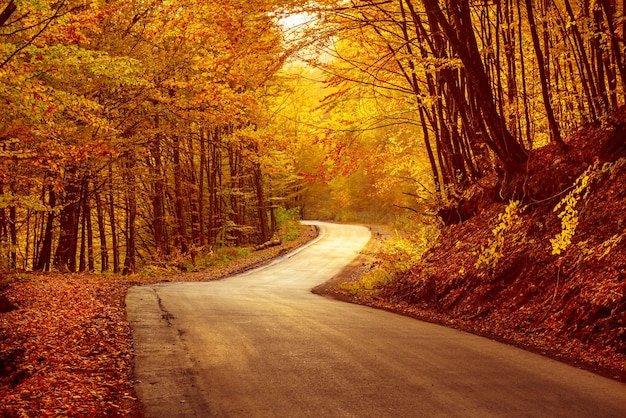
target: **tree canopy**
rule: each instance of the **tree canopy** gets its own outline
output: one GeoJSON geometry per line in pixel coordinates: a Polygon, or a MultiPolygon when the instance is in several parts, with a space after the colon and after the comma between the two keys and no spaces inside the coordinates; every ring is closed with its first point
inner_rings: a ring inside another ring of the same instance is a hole
{"type": "MultiPolygon", "coordinates": [[[[251,245],[269,241],[277,228],[275,210],[297,208],[302,215],[347,220],[363,219],[388,221],[401,214],[424,214],[427,208],[453,207],[474,184],[493,189],[503,198],[528,198],[524,177],[531,150],[551,141],[559,145],[567,159],[565,137],[584,122],[611,123],[609,114],[625,102],[624,4],[613,1],[531,0],[524,1],[354,0],[349,2],[276,0],[185,2],[178,0],[125,1],[41,0],[11,0],[0,3],[0,263],[3,268],[18,268],[134,272],[138,265],[180,262],[223,245],[251,245]]],[[[457,210],[447,221],[461,220],[467,215],[457,210]]]]}
{"type": "Polygon", "coordinates": [[[263,104],[266,85],[291,52],[283,42],[275,16],[291,5],[289,1],[214,2],[150,1],[6,1],[0,17],[0,98],[3,108],[0,123],[2,150],[0,165],[0,226],[4,267],[38,269],[135,271],[138,262],[152,263],[191,257],[219,245],[255,243],[269,240],[275,228],[267,214],[276,207],[270,186],[272,178],[288,177],[287,168],[274,163],[271,174],[265,157],[283,146],[260,132],[268,116],[263,104]]]}
{"type": "Polygon", "coordinates": [[[368,142],[373,154],[364,158],[383,159],[391,171],[400,165],[394,156],[416,156],[415,145],[421,150],[420,162],[430,167],[430,180],[410,175],[412,182],[433,190],[439,205],[455,204],[469,187],[476,184],[489,185],[503,198],[528,198],[524,179],[529,156],[532,150],[549,142],[557,143],[566,153],[564,138],[582,125],[591,122],[610,123],[609,115],[624,103],[624,5],[614,1],[509,1],[366,0],[350,2],[325,13],[322,22],[328,36],[319,46],[324,52],[323,58],[306,59],[308,63],[322,69],[330,89],[327,95],[327,107],[335,112],[342,107],[351,117],[350,133],[332,126],[335,147],[330,154],[348,156],[350,144],[356,144],[364,132],[377,131],[368,142]],[[403,124],[414,140],[404,142],[405,150],[398,153],[397,142],[393,154],[384,154],[386,142],[398,136],[388,128],[392,124],[403,124]],[[355,112],[355,102],[369,110],[368,117],[355,112]]]}

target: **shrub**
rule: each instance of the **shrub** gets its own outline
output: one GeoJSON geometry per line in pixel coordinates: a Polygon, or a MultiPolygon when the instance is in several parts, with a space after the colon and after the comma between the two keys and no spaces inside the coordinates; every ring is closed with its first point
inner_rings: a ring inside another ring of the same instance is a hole
{"type": "Polygon", "coordinates": [[[511,201],[506,207],[504,211],[498,215],[498,223],[492,231],[493,237],[488,240],[488,244],[481,249],[478,259],[474,266],[478,269],[483,266],[495,268],[503,255],[506,235],[512,228],[518,220],[520,213],[524,210],[520,206],[520,201],[511,201]]]}
{"type": "Polygon", "coordinates": [[[552,254],[559,255],[565,251],[571,244],[579,222],[579,212],[578,208],[581,201],[586,201],[591,193],[591,187],[595,181],[600,180],[606,173],[611,177],[614,175],[615,171],[626,165],[626,159],[622,158],[614,162],[606,163],[600,168],[598,160],[588,167],[582,175],[578,177],[573,186],[572,190],[557,204],[553,210],[555,212],[560,211],[557,218],[561,219],[561,231],[554,238],[550,239],[552,246],[552,254]]]}
{"type": "Polygon", "coordinates": [[[274,212],[278,229],[278,235],[282,241],[293,241],[299,237],[303,227],[300,222],[301,218],[299,208],[286,209],[282,207],[278,207],[274,212]]]}

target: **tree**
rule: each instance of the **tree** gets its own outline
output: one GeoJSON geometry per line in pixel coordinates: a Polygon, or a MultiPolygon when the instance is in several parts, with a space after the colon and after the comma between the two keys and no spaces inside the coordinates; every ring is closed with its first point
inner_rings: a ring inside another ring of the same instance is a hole
{"type": "Polygon", "coordinates": [[[619,105],[616,93],[624,89],[620,71],[622,37],[616,33],[615,18],[624,12],[610,2],[582,2],[578,11],[573,10],[569,1],[526,3],[525,9],[517,2],[476,2],[467,0],[458,2],[400,0],[380,2],[365,0],[332,8],[327,19],[332,25],[332,40],[319,44],[321,49],[332,44],[325,56],[333,59],[309,60],[327,71],[330,83],[343,86],[340,94],[331,93],[333,102],[341,98],[355,99],[348,91],[363,91],[365,85],[370,88],[368,94],[380,97],[394,95],[414,96],[414,117],[405,122],[422,125],[421,139],[432,169],[433,177],[443,201],[460,193],[469,183],[492,173],[494,159],[502,186],[499,191],[501,196],[523,196],[523,177],[528,156],[526,148],[543,145],[545,136],[564,146],[563,136],[582,123],[594,119],[619,105]],[[588,98],[587,105],[579,99],[581,86],[588,98]],[[541,26],[535,23],[536,8],[541,12],[541,26]],[[344,47],[349,41],[355,45],[355,54],[344,47]],[[563,18],[562,7],[567,10],[570,21],[563,18]],[[524,58],[533,55],[537,57],[537,63],[524,58]],[[526,36],[534,42],[523,42],[526,36]],[[562,36],[557,35],[559,23],[562,36]],[[591,55],[596,59],[586,60],[591,55]]]}
{"type": "Polygon", "coordinates": [[[57,2],[53,7],[37,1],[9,2],[0,13],[1,53],[5,55],[0,76],[0,96],[5,110],[0,118],[0,135],[5,153],[0,164],[0,185],[8,210],[2,219],[7,231],[6,248],[14,248],[13,225],[29,212],[18,210],[17,202],[27,202],[26,210],[38,212],[37,233],[26,232],[28,239],[33,241],[33,267],[44,269],[54,268],[71,271],[96,268],[133,273],[138,260],[166,262],[174,247],[182,257],[191,258],[196,250],[218,244],[225,231],[248,231],[240,237],[239,244],[270,238],[266,177],[258,158],[256,140],[236,132],[254,125],[264,115],[256,92],[268,82],[290,53],[283,46],[271,12],[291,7],[290,1],[216,2],[192,4],[177,1],[83,2],[78,0],[57,2]],[[17,163],[19,178],[9,181],[8,163],[17,163]],[[237,224],[228,224],[232,214],[236,214],[237,224]],[[98,261],[91,255],[94,250],[101,253],[98,261]],[[92,210],[98,222],[91,224],[92,210]],[[229,194],[238,202],[231,206],[229,194]],[[15,190],[16,200],[6,190],[15,190]],[[45,192],[33,196],[35,189],[45,192]]]}
{"type": "Polygon", "coordinates": [[[548,85],[548,77],[546,73],[546,64],[544,60],[544,56],[541,48],[537,30],[533,11],[532,0],[525,0],[527,15],[534,48],[539,70],[539,77],[541,84],[541,88],[543,100],[548,121],[552,140],[564,148],[565,144],[560,133],[560,129],[554,115],[550,97],[550,93],[548,85]]]}

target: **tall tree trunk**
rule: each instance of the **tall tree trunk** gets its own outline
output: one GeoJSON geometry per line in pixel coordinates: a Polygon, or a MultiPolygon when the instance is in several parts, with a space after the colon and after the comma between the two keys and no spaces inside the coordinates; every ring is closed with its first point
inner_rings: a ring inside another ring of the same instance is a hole
{"type": "Polygon", "coordinates": [[[14,0],[10,0],[3,10],[0,14],[0,27],[5,25],[6,23],[17,9],[17,5],[16,5],[14,0]]]}
{"type": "Polygon", "coordinates": [[[17,265],[17,249],[18,245],[17,238],[17,227],[16,229],[17,217],[16,208],[14,204],[9,207],[9,218],[8,220],[10,244],[10,254],[9,267],[12,269],[16,269],[17,265]]]}
{"type": "Polygon", "coordinates": [[[93,237],[93,230],[90,198],[88,193],[85,200],[84,210],[83,212],[86,219],[87,237],[87,268],[89,272],[94,272],[95,270],[94,248],[93,237]]]}
{"type": "MultiPolygon", "coordinates": [[[[4,261],[6,255],[7,259],[10,246],[8,234],[8,224],[6,212],[6,208],[0,208],[0,268],[5,267],[8,267],[8,261],[4,267],[4,261]],[[5,248],[7,252],[5,253],[5,248]]],[[[0,182],[0,196],[4,195],[4,184],[0,182]]]]}
{"type": "MultiPolygon", "coordinates": [[[[199,190],[197,173],[196,168],[196,153],[194,137],[197,135],[190,131],[187,136],[186,147],[184,148],[185,154],[183,160],[183,178],[185,182],[186,198],[186,204],[188,209],[189,225],[191,235],[189,241],[191,254],[193,259],[195,252],[195,246],[200,245],[200,238],[199,199],[199,190]]],[[[198,136],[202,136],[199,132],[198,136]]]]}
{"type": "Polygon", "coordinates": [[[431,143],[430,134],[427,126],[424,107],[420,106],[418,110],[419,114],[420,121],[422,128],[423,138],[432,174],[435,187],[435,192],[438,193],[442,191],[440,178],[431,143]]]}
{"type": "Polygon", "coordinates": [[[54,257],[53,264],[54,268],[63,272],[76,272],[76,259],[78,243],[78,233],[80,209],[80,194],[81,189],[77,177],[77,167],[71,166],[66,171],[65,185],[62,197],[62,209],[59,215],[59,233],[58,242],[54,257]]]}
{"type": "MultiPolygon", "coordinates": [[[[599,98],[598,91],[594,75],[581,32],[580,31],[577,24],[571,25],[569,29],[572,33],[577,47],[578,54],[582,63],[581,80],[583,84],[583,88],[587,94],[589,105],[589,110],[592,120],[596,120],[602,112],[601,100],[599,98]]],[[[576,17],[571,5],[570,0],[564,0],[566,11],[570,21],[576,23],[576,17]]]]}
{"type": "Polygon", "coordinates": [[[224,203],[222,199],[221,194],[223,187],[223,181],[222,162],[223,158],[222,151],[222,128],[216,127],[208,147],[209,157],[207,161],[210,165],[207,170],[209,177],[208,185],[209,195],[209,216],[210,224],[209,228],[211,246],[217,242],[219,232],[222,228],[225,219],[224,208],[224,203]]]}
{"type": "MultiPolygon", "coordinates": [[[[33,248],[32,263],[32,269],[35,270],[39,259],[39,253],[41,246],[44,233],[46,214],[46,212],[37,210],[34,213],[34,220],[33,233],[32,244],[33,248]]],[[[44,185],[40,198],[41,204],[45,206],[47,192],[46,189],[47,189],[44,185]]]]}
{"type": "MultiPolygon", "coordinates": [[[[615,26],[614,20],[615,18],[615,2],[612,0],[601,0],[601,4],[606,18],[606,22],[609,34],[611,48],[614,58],[614,66],[619,73],[623,91],[623,99],[626,100],[626,64],[623,59],[622,51],[623,45],[620,48],[619,41],[619,35],[615,26]]],[[[626,10],[622,9],[622,20],[624,17],[626,10]]],[[[626,32],[626,24],[622,23],[623,28],[626,32]]],[[[625,3],[623,7],[626,7],[625,3]]]]}
{"type": "Polygon", "coordinates": [[[175,216],[177,228],[177,243],[182,254],[188,254],[189,250],[184,203],[184,190],[182,175],[182,167],[180,155],[180,138],[175,135],[173,139],[173,160],[174,170],[175,216]]]}
{"type": "Polygon", "coordinates": [[[136,270],[136,222],[137,208],[136,183],[134,171],[135,167],[135,157],[132,151],[128,151],[123,159],[124,169],[125,190],[126,212],[126,224],[125,245],[126,249],[123,273],[124,275],[134,274],[136,270]]]}
{"type": "Polygon", "coordinates": [[[198,177],[198,197],[199,241],[200,246],[203,247],[207,244],[206,228],[205,221],[206,216],[204,202],[204,193],[205,175],[207,162],[206,147],[207,133],[205,129],[201,130],[199,139],[200,145],[200,161],[198,169],[199,170],[198,177]]]}
{"type": "Polygon", "coordinates": [[[79,265],[78,270],[82,272],[86,271],[87,267],[87,250],[86,235],[87,229],[86,220],[86,216],[88,185],[89,179],[85,176],[82,181],[81,186],[81,193],[80,206],[82,209],[82,215],[80,223],[81,232],[80,235],[79,265]]]}
{"type": "Polygon", "coordinates": [[[525,136],[527,145],[529,149],[533,149],[533,139],[530,115],[530,107],[527,83],[526,80],[526,62],[524,58],[524,43],[522,27],[522,19],[521,6],[519,2],[516,2],[517,8],[518,34],[519,55],[520,65],[520,71],[522,86],[522,94],[523,110],[525,126],[525,136]]]}
{"type": "Polygon", "coordinates": [[[241,167],[241,145],[237,143],[231,143],[228,147],[230,178],[230,188],[229,192],[230,200],[231,220],[234,225],[234,229],[232,232],[234,239],[234,245],[238,246],[241,245],[243,239],[241,229],[244,223],[244,217],[242,209],[243,205],[243,199],[244,189],[241,181],[243,178],[243,171],[241,167]]]}
{"type": "Polygon", "coordinates": [[[153,221],[153,231],[157,257],[165,257],[169,256],[169,247],[167,241],[167,237],[165,219],[165,175],[162,162],[161,137],[158,135],[153,138],[150,147],[153,162],[152,173],[153,180],[152,195],[153,221]]]}
{"type": "Polygon", "coordinates": [[[533,9],[532,0],[525,0],[525,3],[527,11],[527,16],[536,57],[539,69],[540,79],[541,84],[542,96],[547,117],[552,141],[556,143],[561,147],[566,147],[560,133],[560,129],[556,120],[551,102],[550,93],[548,83],[548,75],[546,69],[546,65],[541,47],[534,16],[533,9]]]}
{"type": "Polygon", "coordinates": [[[111,237],[113,257],[113,273],[120,273],[120,252],[117,233],[117,224],[115,208],[114,183],[112,162],[108,166],[109,172],[108,184],[109,188],[108,192],[108,209],[110,221],[111,237]]]}
{"type": "MultiPolygon", "coordinates": [[[[524,148],[515,139],[508,130],[506,122],[498,112],[489,82],[484,67],[473,30],[469,4],[468,0],[459,0],[450,9],[455,26],[448,21],[440,7],[438,0],[422,0],[427,12],[442,30],[449,42],[450,46],[462,62],[469,80],[472,94],[474,95],[484,121],[489,131],[491,139],[487,143],[501,162],[505,173],[504,182],[506,189],[511,189],[511,193],[516,194],[516,186],[512,184],[519,174],[523,173],[528,156],[524,148]]],[[[437,31],[433,26],[432,31],[437,31]]]]}
{"type": "MultiPolygon", "coordinates": [[[[422,98],[422,92],[419,83],[413,59],[409,60],[409,73],[403,73],[412,89],[418,104],[418,112],[422,128],[424,145],[426,150],[433,178],[436,194],[442,190],[438,167],[435,158],[426,119],[426,115],[427,109],[422,98]]],[[[415,35],[419,40],[423,39],[423,25],[419,14],[417,13],[411,0],[404,0],[400,2],[404,22],[407,21],[404,4],[406,4],[413,23],[415,27],[415,35]]],[[[409,56],[413,56],[414,52],[411,46],[409,30],[405,22],[402,26],[402,31],[406,44],[407,52],[409,56]]],[[[421,57],[426,59],[427,53],[423,46],[420,50],[421,57]]]]}
{"type": "Polygon", "coordinates": [[[96,209],[98,228],[100,244],[100,254],[101,272],[106,272],[109,268],[109,257],[107,245],[107,238],[105,222],[105,211],[101,197],[99,192],[96,191],[94,194],[94,198],[96,203],[96,209]]]}
{"type": "Polygon", "coordinates": [[[53,228],[55,215],[56,199],[56,193],[54,190],[52,185],[48,186],[49,192],[48,205],[50,209],[47,215],[44,232],[43,232],[41,248],[38,252],[38,257],[34,269],[38,271],[49,271],[51,266],[53,234],[53,228]]]}
{"type": "Polygon", "coordinates": [[[81,242],[79,260],[79,266],[78,270],[81,272],[87,271],[94,272],[93,241],[93,237],[91,219],[91,209],[89,201],[89,185],[90,181],[88,176],[85,176],[82,181],[81,188],[81,195],[80,206],[82,210],[81,225],[81,242]]]}
{"type": "MultiPolygon", "coordinates": [[[[8,218],[4,207],[0,212],[0,221],[2,233],[1,240],[5,243],[7,251],[7,267],[12,270],[16,268],[17,264],[17,230],[16,225],[17,219],[16,209],[15,205],[8,205],[8,218]]],[[[10,185],[10,191],[12,197],[16,194],[15,184],[13,181],[10,185]]],[[[4,195],[4,188],[2,184],[0,184],[0,195],[4,195]]]]}
{"type": "Polygon", "coordinates": [[[589,7],[593,7],[591,13],[593,24],[593,32],[591,38],[591,49],[594,59],[594,68],[598,90],[598,94],[602,105],[602,114],[607,114],[609,107],[608,91],[607,89],[605,76],[604,47],[602,37],[602,12],[599,5],[594,3],[589,7]]]}
{"type": "MultiPolygon", "coordinates": [[[[31,219],[36,212],[32,209],[28,209],[26,215],[25,221],[26,235],[24,241],[25,245],[24,252],[25,258],[23,264],[23,269],[28,269],[30,266],[30,260],[32,259],[34,264],[35,257],[31,257],[30,253],[31,249],[31,234],[36,235],[37,225],[37,217],[35,216],[34,224],[31,232],[31,219]]],[[[33,237],[34,241],[37,237],[33,237]]]]}
{"type": "Polygon", "coordinates": [[[268,210],[263,187],[263,181],[261,168],[259,164],[254,164],[253,173],[253,178],[256,195],[260,235],[262,243],[269,241],[271,237],[270,234],[270,228],[268,222],[268,210]]]}

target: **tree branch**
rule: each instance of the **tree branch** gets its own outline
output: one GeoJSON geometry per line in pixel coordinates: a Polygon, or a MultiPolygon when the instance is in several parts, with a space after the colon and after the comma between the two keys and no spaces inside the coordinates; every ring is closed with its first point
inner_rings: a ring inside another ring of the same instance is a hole
{"type": "Polygon", "coordinates": [[[5,25],[8,20],[13,14],[16,11],[17,7],[15,4],[14,0],[11,0],[0,14],[0,27],[5,25]]]}
{"type": "Polygon", "coordinates": [[[64,6],[67,1],[62,1],[59,5],[54,14],[50,17],[42,28],[30,39],[23,45],[18,48],[12,53],[0,64],[0,68],[1,68],[8,64],[16,55],[29,46],[33,43],[35,39],[41,35],[49,26],[52,22],[52,21],[61,16],[59,13],[64,6]]]}
{"type": "Polygon", "coordinates": [[[421,213],[419,212],[415,209],[410,207],[398,205],[394,204],[393,206],[398,208],[401,209],[405,209],[413,212],[417,214],[421,213]]]}

